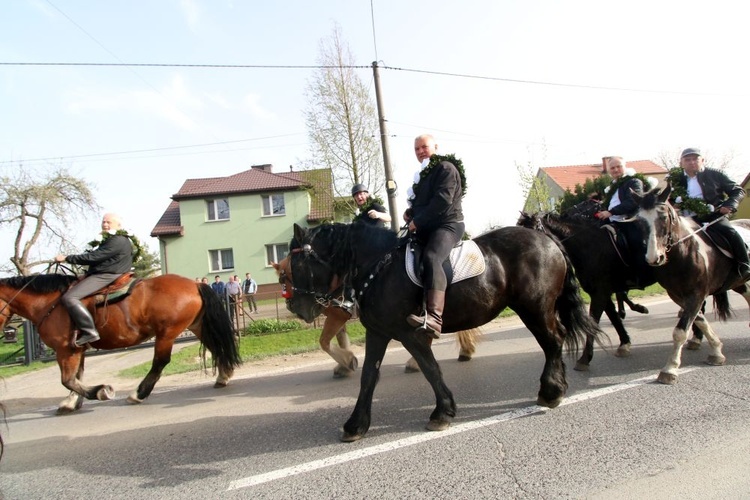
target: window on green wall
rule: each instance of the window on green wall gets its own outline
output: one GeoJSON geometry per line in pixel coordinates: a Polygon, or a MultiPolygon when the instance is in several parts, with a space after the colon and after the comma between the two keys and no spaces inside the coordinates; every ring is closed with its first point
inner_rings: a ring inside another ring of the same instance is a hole
{"type": "Polygon", "coordinates": [[[267,261],[266,265],[269,266],[273,263],[277,263],[287,256],[289,252],[289,244],[272,244],[266,245],[267,257],[267,261]]]}
{"type": "Polygon", "coordinates": [[[207,210],[207,220],[211,221],[222,220],[228,220],[230,215],[229,204],[227,199],[217,199],[213,200],[206,200],[207,210]]]}
{"type": "Polygon", "coordinates": [[[215,272],[232,269],[234,268],[233,251],[232,249],[221,249],[217,250],[209,250],[211,272],[215,272]]]}
{"type": "Polygon", "coordinates": [[[276,216],[285,215],[285,203],[283,194],[274,194],[272,195],[266,195],[262,196],[263,212],[263,216],[276,216]]]}

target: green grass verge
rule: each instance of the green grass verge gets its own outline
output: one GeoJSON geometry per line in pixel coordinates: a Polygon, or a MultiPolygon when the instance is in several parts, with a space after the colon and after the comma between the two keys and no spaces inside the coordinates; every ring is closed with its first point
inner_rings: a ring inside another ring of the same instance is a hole
{"type": "MultiPolygon", "coordinates": [[[[309,329],[305,328],[285,332],[271,333],[256,333],[243,336],[240,341],[240,355],[244,362],[271,357],[315,351],[320,348],[318,341],[322,329],[309,329]]],[[[163,375],[184,373],[202,369],[199,353],[199,347],[196,343],[173,353],[170,364],[164,369],[163,375]]],[[[0,368],[0,377],[8,377],[53,366],[55,362],[34,362],[29,366],[15,365],[0,368]]],[[[365,334],[363,326],[356,320],[347,324],[347,331],[353,344],[363,344],[365,334]]],[[[120,371],[119,376],[139,379],[145,377],[152,364],[148,362],[120,371]]],[[[633,290],[628,293],[631,299],[664,294],[664,290],[657,284],[642,290],[633,290]]],[[[4,351],[12,352],[18,348],[20,344],[0,345],[0,354],[4,351]]],[[[516,315],[511,309],[506,309],[498,316],[504,318],[516,315]]],[[[583,299],[588,303],[590,297],[582,291],[583,299]]]]}

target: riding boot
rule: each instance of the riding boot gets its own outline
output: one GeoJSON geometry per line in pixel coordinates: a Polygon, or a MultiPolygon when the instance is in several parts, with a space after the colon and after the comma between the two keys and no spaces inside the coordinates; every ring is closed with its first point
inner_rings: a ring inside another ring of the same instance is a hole
{"type": "Polygon", "coordinates": [[[100,336],[96,329],[94,319],[86,307],[79,301],[73,301],[66,307],[73,321],[80,333],[75,342],[76,346],[82,346],[88,343],[99,341],[100,336]]]}
{"type": "Polygon", "coordinates": [[[419,316],[412,314],[407,317],[407,322],[419,332],[423,332],[433,339],[438,339],[440,335],[442,327],[442,316],[444,307],[445,295],[445,291],[435,290],[428,290],[426,296],[426,311],[423,316],[419,316]]]}
{"type": "Polygon", "coordinates": [[[732,249],[732,252],[736,260],[737,265],[736,269],[732,269],[726,279],[721,289],[722,291],[726,291],[730,290],[733,284],[742,284],[750,279],[750,257],[748,254],[748,250],[742,238],[739,234],[735,233],[733,237],[728,239],[732,249]]]}

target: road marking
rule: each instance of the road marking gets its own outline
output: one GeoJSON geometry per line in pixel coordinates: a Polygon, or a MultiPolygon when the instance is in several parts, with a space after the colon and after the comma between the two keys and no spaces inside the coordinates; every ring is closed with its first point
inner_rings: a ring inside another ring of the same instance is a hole
{"type": "MultiPolygon", "coordinates": [[[[551,409],[537,405],[533,405],[472,422],[467,422],[449,427],[446,431],[434,432],[427,432],[390,442],[305,463],[233,481],[229,484],[228,491],[250,487],[277,480],[356,460],[437,439],[509,421],[530,415],[548,411],[551,409]]],[[[577,394],[564,399],[560,406],[571,405],[611,394],[655,381],[655,376],[648,376],[642,378],[577,394]]],[[[698,369],[698,366],[679,370],[679,375],[698,369]]]]}

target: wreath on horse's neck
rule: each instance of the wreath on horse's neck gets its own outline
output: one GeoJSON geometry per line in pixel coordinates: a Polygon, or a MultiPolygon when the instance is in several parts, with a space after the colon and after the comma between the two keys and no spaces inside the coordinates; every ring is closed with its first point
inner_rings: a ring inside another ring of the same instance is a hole
{"type": "MultiPolygon", "coordinates": [[[[140,260],[145,256],[145,250],[137,236],[129,234],[126,230],[120,229],[115,232],[114,235],[124,236],[129,239],[133,248],[132,255],[134,264],[140,260]]],[[[102,231],[100,234],[102,239],[95,239],[89,242],[88,245],[92,250],[97,248],[105,241],[113,235],[113,234],[107,231],[102,231]]]]}
{"type": "Polygon", "coordinates": [[[418,188],[422,180],[426,178],[434,168],[444,161],[449,162],[455,166],[459,173],[461,182],[461,197],[465,196],[467,189],[467,183],[464,168],[461,160],[457,158],[453,154],[443,155],[433,154],[430,158],[428,165],[420,171],[419,177],[419,181],[413,184],[412,189],[415,199],[418,188]]]}
{"type": "Polygon", "coordinates": [[[687,188],[686,175],[680,167],[675,167],[668,172],[667,179],[672,188],[671,198],[681,211],[686,211],[695,213],[697,217],[702,217],[711,214],[713,210],[709,206],[706,202],[698,198],[692,198],[688,196],[687,188]]]}
{"type": "Polygon", "coordinates": [[[372,210],[374,204],[378,204],[382,207],[384,204],[383,200],[378,197],[368,197],[367,201],[360,207],[357,207],[359,214],[365,214],[372,210]]]}

